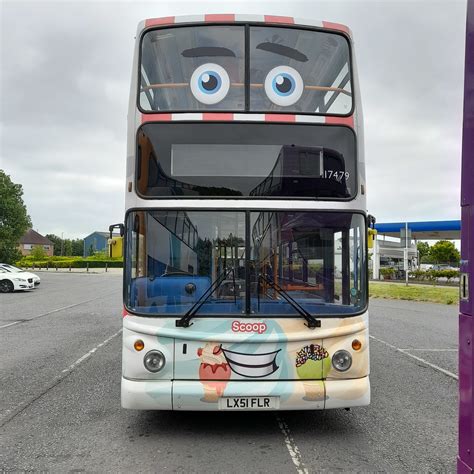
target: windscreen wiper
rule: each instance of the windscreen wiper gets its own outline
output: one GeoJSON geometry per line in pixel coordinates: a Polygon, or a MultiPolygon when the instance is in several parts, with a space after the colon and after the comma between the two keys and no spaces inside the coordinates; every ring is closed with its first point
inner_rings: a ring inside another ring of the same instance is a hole
{"type": "Polygon", "coordinates": [[[275,282],[265,277],[264,275],[260,274],[259,277],[261,279],[273,289],[279,293],[298,313],[306,319],[307,323],[307,327],[313,329],[321,326],[321,321],[315,318],[296,301],[282,288],[275,282]]]}
{"type": "Polygon", "coordinates": [[[230,273],[233,273],[234,289],[234,296],[235,294],[235,268],[231,267],[230,269],[223,273],[215,280],[212,283],[208,288],[194,304],[183,316],[182,318],[176,321],[176,327],[189,327],[192,323],[190,325],[190,320],[194,317],[197,312],[210,296],[213,292],[217,290],[220,286],[226,279],[230,273]]]}

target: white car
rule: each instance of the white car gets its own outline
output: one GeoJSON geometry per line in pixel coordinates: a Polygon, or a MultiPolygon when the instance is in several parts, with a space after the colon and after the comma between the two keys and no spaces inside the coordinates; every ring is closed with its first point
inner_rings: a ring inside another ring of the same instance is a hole
{"type": "Polygon", "coordinates": [[[9,264],[1,263],[0,262],[0,267],[8,272],[18,273],[22,273],[24,277],[28,279],[28,281],[31,277],[33,279],[34,287],[37,287],[40,283],[41,281],[39,276],[33,273],[29,272],[27,272],[24,270],[9,264]]]}
{"type": "Polygon", "coordinates": [[[34,289],[33,279],[31,277],[29,278],[22,273],[9,271],[0,266],[0,293],[5,293],[20,290],[34,289]]]}

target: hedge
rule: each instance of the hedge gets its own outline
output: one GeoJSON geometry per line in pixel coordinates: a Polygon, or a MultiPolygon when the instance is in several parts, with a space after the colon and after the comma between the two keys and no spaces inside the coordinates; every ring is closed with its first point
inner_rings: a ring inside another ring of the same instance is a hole
{"type": "Polygon", "coordinates": [[[118,259],[79,259],[64,258],[58,259],[51,259],[36,261],[29,259],[23,259],[17,262],[17,266],[25,268],[88,268],[103,268],[107,265],[108,268],[123,268],[123,261],[118,259]]]}
{"type": "Polygon", "coordinates": [[[440,278],[445,278],[449,282],[451,279],[460,277],[460,272],[456,270],[425,270],[427,271],[419,270],[414,270],[409,273],[409,276],[417,280],[425,281],[436,281],[440,278]]]}
{"type": "MultiPolygon", "coordinates": [[[[460,277],[460,272],[456,270],[413,270],[409,272],[409,278],[413,280],[421,281],[434,282],[438,282],[439,279],[446,278],[448,284],[452,279],[460,277]]],[[[395,274],[395,269],[392,267],[381,267],[380,270],[380,275],[389,279],[393,278],[395,274]]]]}

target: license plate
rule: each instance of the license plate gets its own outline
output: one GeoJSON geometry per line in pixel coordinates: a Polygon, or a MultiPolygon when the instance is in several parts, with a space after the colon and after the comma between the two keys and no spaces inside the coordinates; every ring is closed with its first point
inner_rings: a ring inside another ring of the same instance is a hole
{"type": "Polygon", "coordinates": [[[219,399],[219,410],[274,410],[279,409],[279,397],[223,397],[219,399]]]}

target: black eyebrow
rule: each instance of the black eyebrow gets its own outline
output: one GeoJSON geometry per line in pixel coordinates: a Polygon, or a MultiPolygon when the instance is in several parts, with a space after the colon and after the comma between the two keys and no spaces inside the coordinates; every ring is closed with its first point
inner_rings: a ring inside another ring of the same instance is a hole
{"type": "Polygon", "coordinates": [[[235,53],[228,48],[220,47],[214,47],[197,47],[185,50],[181,53],[183,57],[189,57],[193,58],[200,57],[236,57],[235,53]]]}
{"type": "Polygon", "coordinates": [[[308,62],[308,57],[296,49],[283,45],[276,43],[268,42],[264,42],[256,46],[256,48],[261,50],[273,53],[293,59],[300,62],[308,62]]]}

